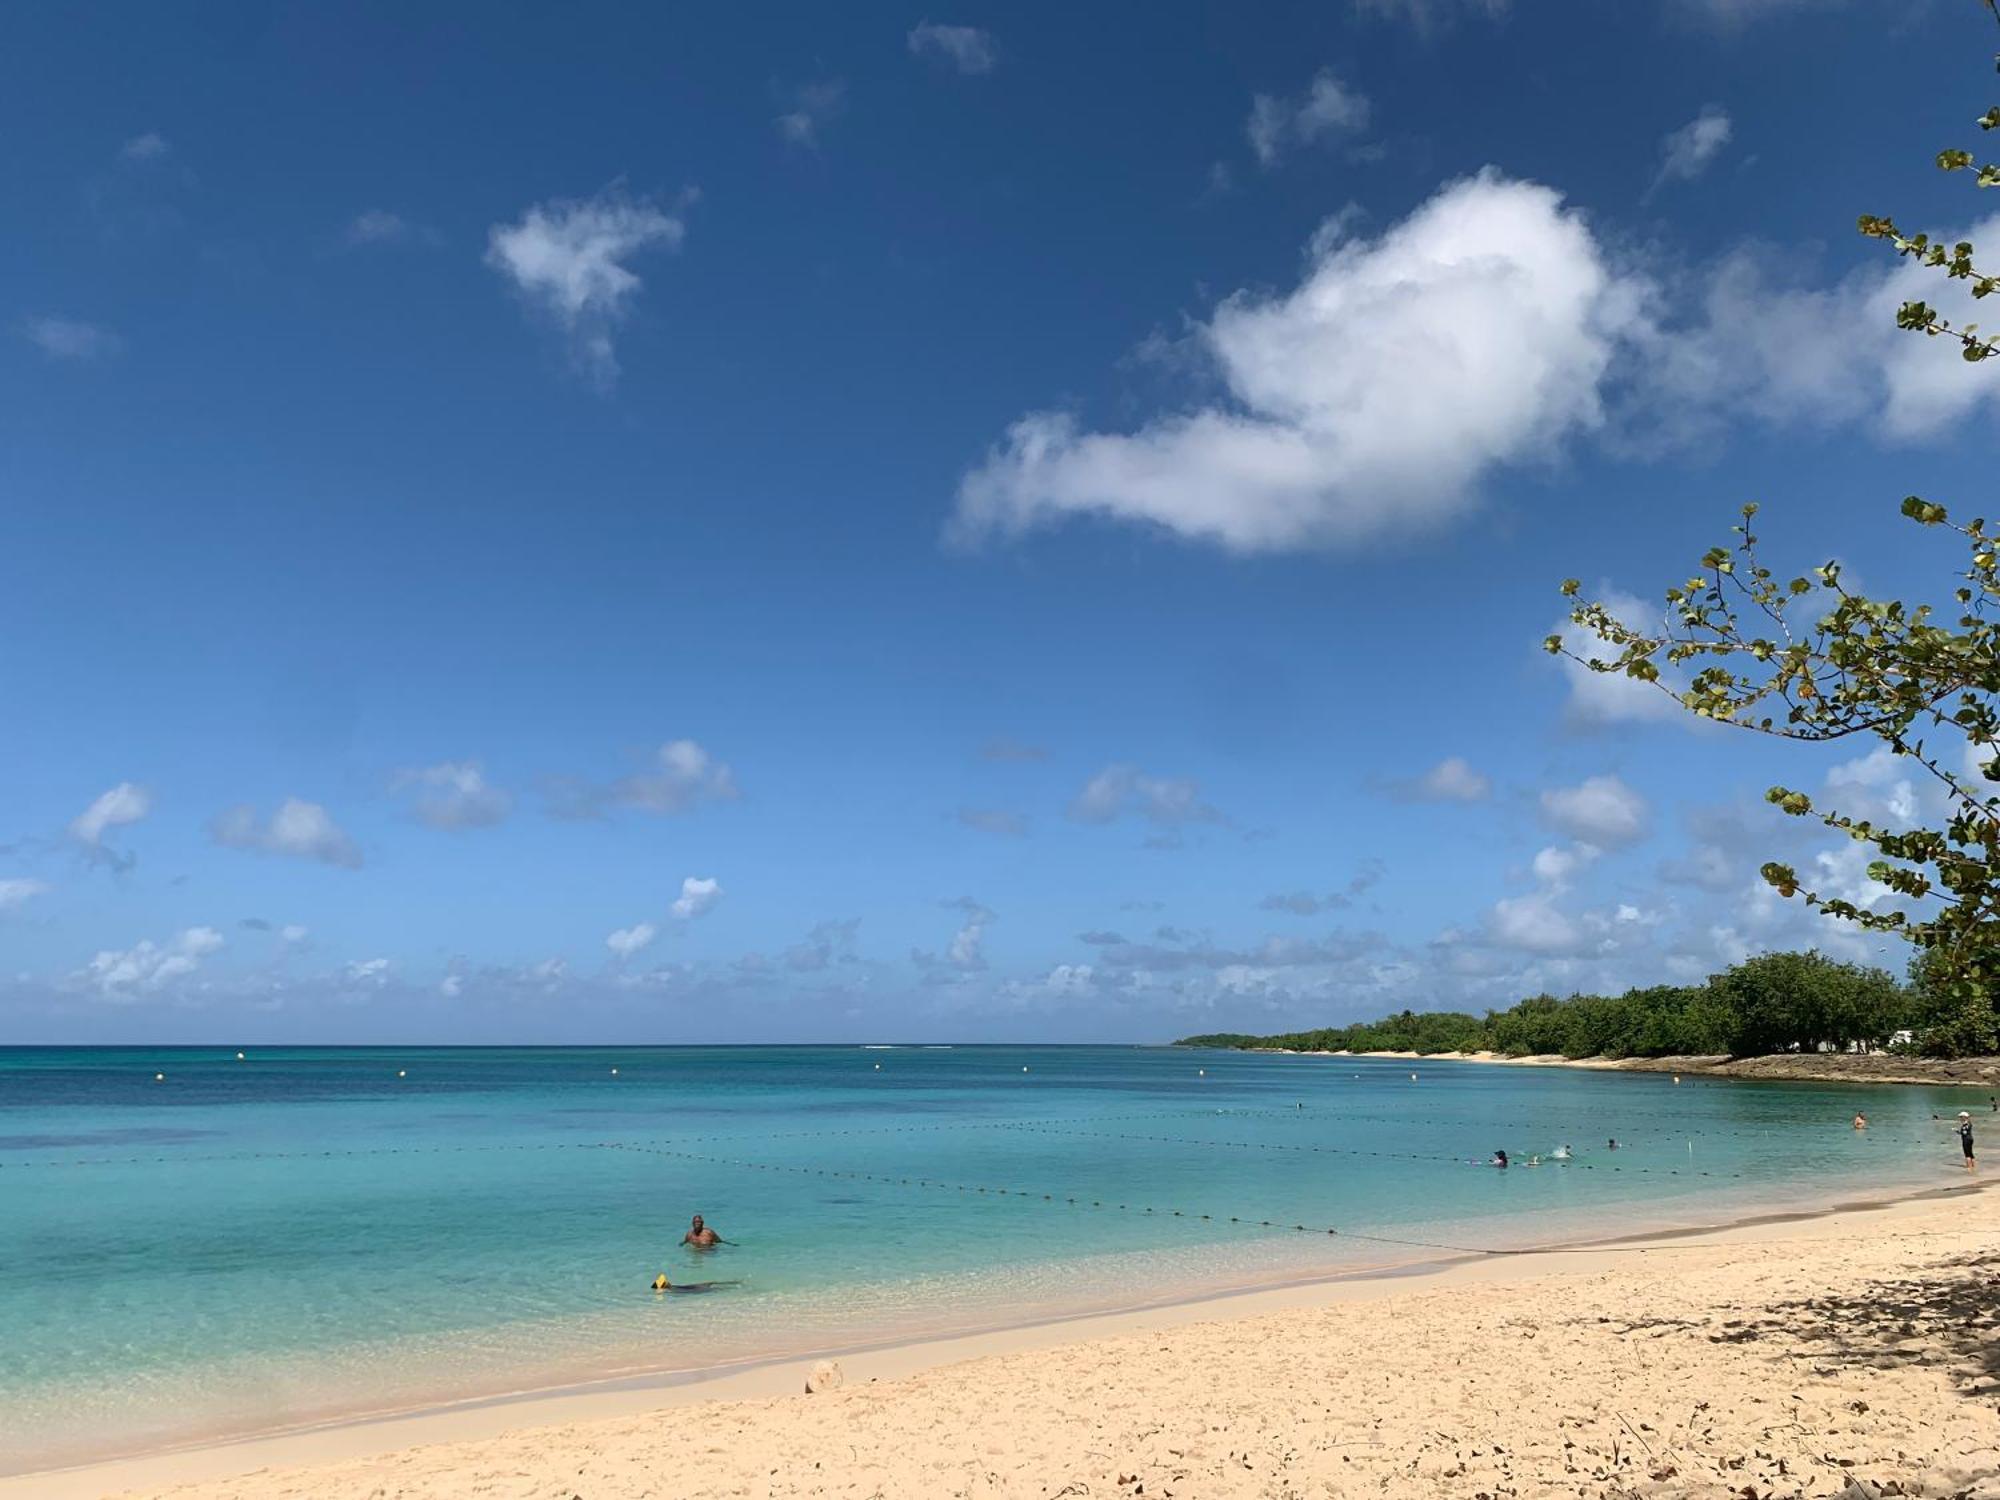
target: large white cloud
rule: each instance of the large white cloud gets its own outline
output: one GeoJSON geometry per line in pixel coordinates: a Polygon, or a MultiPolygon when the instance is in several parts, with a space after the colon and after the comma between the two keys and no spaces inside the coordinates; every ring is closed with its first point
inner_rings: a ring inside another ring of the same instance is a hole
{"type": "Polygon", "coordinates": [[[1092,433],[1063,412],[1031,412],[961,481],[953,532],[961,540],[1013,534],[1080,514],[1143,522],[1242,552],[1347,544],[1437,524],[1469,507],[1478,481],[1499,466],[1546,460],[1572,435],[1602,422],[1600,391],[1622,327],[1634,317],[1641,289],[1615,275],[1589,228],[1554,190],[1488,170],[1451,184],[1375,240],[1355,237],[1336,219],[1315,237],[1302,285],[1278,298],[1242,292],[1226,300],[1193,337],[1227,390],[1228,400],[1151,422],[1132,433],[1092,433]]]}
{"type": "Polygon", "coordinates": [[[492,226],[485,263],[508,279],[531,309],[553,322],[564,334],[573,366],[600,387],[612,385],[619,372],[613,336],[643,284],[626,263],[647,250],[679,248],[687,229],[681,214],[644,199],[631,199],[614,190],[583,200],[555,200],[530,207],[517,223],[492,226]]]}
{"type": "Polygon", "coordinates": [[[363,863],[360,849],[322,805],[289,797],[266,819],[260,817],[255,808],[245,804],[226,810],[214,819],[210,828],[215,841],[225,846],[316,861],[354,869],[363,863]]]}

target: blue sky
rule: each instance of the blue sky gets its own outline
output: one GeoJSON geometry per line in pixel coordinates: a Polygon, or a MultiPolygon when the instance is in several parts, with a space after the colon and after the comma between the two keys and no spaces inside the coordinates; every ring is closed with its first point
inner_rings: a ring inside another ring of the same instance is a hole
{"type": "Polygon", "coordinates": [[[1975,4],[1810,0],[1372,0],[1227,13],[1186,7],[765,7],[719,15],[641,7],[15,7],[0,24],[0,412],[0,1040],[1158,1039],[1695,976],[1764,947],[1878,951],[1760,890],[1757,864],[1782,853],[1869,897],[1850,852],[1814,845],[1759,800],[1780,777],[1909,815],[1921,796],[1860,745],[1819,752],[1690,729],[1653,701],[1568,674],[1541,652],[1563,576],[1652,599],[1758,499],[1772,554],[1799,568],[1840,555],[1871,590],[1940,593],[1950,552],[1894,515],[1903,494],[1970,504],[1990,448],[1994,380],[1890,326],[1901,297],[1931,293],[1852,227],[1864,210],[1940,231],[1977,227],[1982,204],[1927,163],[1989,103],[1991,34],[1975,4]]]}

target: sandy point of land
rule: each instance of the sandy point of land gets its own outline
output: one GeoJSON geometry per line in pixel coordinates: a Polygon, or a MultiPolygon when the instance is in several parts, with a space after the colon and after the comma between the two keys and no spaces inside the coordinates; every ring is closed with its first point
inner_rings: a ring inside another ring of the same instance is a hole
{"type": "Polygon", "coordinates": [[[630,1500],[710,1496],[969,1497],[1235,1497],[1820,1496],[2000,1496],[2000,1193],[1966,1192],[1799,1222],[1745,1226],[1706,1238],[1457,1265],[1425,1278],[1333,1283],[986,1340],[1014,1351],[928,1368],[906,1351],[848,1357],[842,1390],[737,1401],[698,1401],[559,1425],[531,1425],[536,1405],[487,1411],[491,1435],[315,1464],[303,1461],[426,1431],[423,1422],[297,1435],[271,1443],[0,1482],[0,1494],[51,1497],[118,1490],[185,1500],[630,1500]],[[292,1465],[174,1488],[174,1478],[277,1454],[292,1465]]]}

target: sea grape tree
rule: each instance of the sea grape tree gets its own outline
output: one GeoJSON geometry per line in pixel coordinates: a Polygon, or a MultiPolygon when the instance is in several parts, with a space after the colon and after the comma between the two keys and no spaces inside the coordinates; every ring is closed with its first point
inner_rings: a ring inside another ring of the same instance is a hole
{"type": "MultiPolygon", "coordinates": [[[[1937,826],[1894,826],[1820,805],[1805,791],[1775,785],[1766,795],[1783,813],[1812,819],[1873,849],[1868,873],[1889,895],[1867,903],[1816,890],[1790,864],[1766,862],[1761,875],[1778,892],[1861,928],[1913,943],[1925,1049],[1954,1056],[2000,1050],[1993,995],[2000,977],[2000,523],[1957,519],[1941,504],[1913,495],[1902,502],[1902,516],[1935,534],[1956,536],[1964,561],[1950,576],[1950,603],[1914,603],[1875,597],[1849,586],[1836,560],[1804,576],[1782,577],[1759,559],[1754,505],[1745,506],[1732,543],[1709,550],[1692,574],[1666,591],[1664,616],[1652,626],[1634,625],[1601,603],[1584,600],[1574,578],[1561,586],[1585,642],[1579,650],[1558,633],[1545,646],[1595,672],[1618,674],[1669,693],[1691,715],[1767,735],[1802,741],[1871,740],[1912,763],[1939,794],[1937,826]]],[[[1972,243],[1905,233],[1888,217],[1862,216],[1859,231],[1983,299],[2000,288],[2000,276],[1980,269],[1972,243]]],[[[1963,359],[1976,365],[2000,352],[2000,341],[1922,301],[1909,301],[1896,314],[1900,328],[1956,343],[1963,359]]],[[[1957,148],[1938,155],[1941,170],[1968,174],[1980,189],[2000,185],[2000,168],[1957,148]]],[[[2000,129],[2000,105],[1976,121],[1983,130],[2000,129]]]]}

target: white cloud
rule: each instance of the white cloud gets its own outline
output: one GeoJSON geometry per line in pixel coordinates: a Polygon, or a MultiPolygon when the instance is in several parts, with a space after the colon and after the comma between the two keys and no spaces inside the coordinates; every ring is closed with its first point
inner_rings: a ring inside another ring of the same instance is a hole
{"type": "Polygon", "coordinates": [[[1426,32],[1464,12],[1496,17],[1506,13],[1509,0],[1353,0],[1359,12],[1407,22],[1426,32]]]}
{"type": "Polygon", "coordinates": [[[718,879],[712,878],[699,878],[690,876],[683,879],[680,896],[671,904],[670,911],[675,920],[688,921],[704,914],[713,907],[724,893],[718,879]]]}
{"type": "Polygon", "coordinates": [[[1008,836],[1024,836],[1028,829],[1028,817],[1022,813],[999,809],[981,809],[962,807],[956,813],[957,821],[963,826],[987,833],[1008,836]]]}
{"type": "Polygon", "coordinates": [[[912,949],[911,960],[917,967],[931,972],[931,983],[956,983],[965,975],[987,968],[983,945],[986,928],[995,918],[995,913],[970,896],[942,903],[946,908],[962,913],[962,920],[941,959],[936,953],[912,949]]]}
{"type": "Polygon", "coordinates": [[[1587,945],[1586,933],[1577,922],[1557,908],[1549,895],[1537,894],[1499,900],[1493,907],[1489,922],[1492,939],[1498,946],[1548,954],[1577,952],[1587,945]]]}
{"type": "Polygon", "coordinates": [[[1883,747],[1830,768],[1825,779],[1829,799],[1839,811],[1850,816],[1905,829],[1919,818],[1920,798],[1912,773],[1915,763],[1883,747]]]}
{"type": "Polygon", "coordinates": [[[1405,796],[1410,800],[1433,802],[1474,802],[1486,800],[1491,792],[1490,778],[1474,768],[1463,757],[1451,756],[1441,761],[1403,788],[1405,796]]]}
{"type": "Polygon", "coordinates": [[[412,809],[419,820],[435,829],[451,830],[490,826],[505,820],[513,806],[512,794],[487,782],[478,761],[444,763],[399,771],[392,779],[392,790],[416,790],[412,809]]]}
{"type": "Polygon", "coordinates": [[[1200,801],[1198,784],[1190,778],[1151,776],[1132,764],[1112,764],[1093,776],[1071,803],[1068,814],[1075,821],[1106,824],[1131,811],[1158,825],[1172,828],[1191,822],[1222,822],[1220,811],[1200,801]]]}
{"type": "Polygon", "coordinates": [[[787,967],[797,972],[820,972],[836,964],[857,963],[856,943],[860,918],[838,921],[832,920],[816,923],[803,940],[786,951],[785,960],[787,967]]]}
{"type": "Polygon", "coordinates": [[[391,960],[381,957],[371,959],[350,961],[343,967],[342,976],[347,985],[370,988],[379,988],[388,982],[392,965],[391,960]]]}
{"type": "Polygon", "coordinates": [[[968,898],[958,904],[966,914],[964,922],[954,935],[945,955],[947,963],[962,970],[982,969],[986,963],[983,952],[983,933],[995,914],[968,898]]]}
{"type": "MultiPolygon", "coordinates": [[[[1799,287],[1788,270],[1786,285],[1773,285],[1768,270],[1775,258],[1767,249],[1747,246],[1727,254],[1706,276],[1697,308],[1680,326],[1647,326],[1637,339],[1646,374],[1639,394],[1664,439],[1683,443],[1701,441],[1728,422],[1746,416],[1776,425],[1831,430],[1866,424],[1888,439],[1908,442],[1961,423],[1977,409],[2000,407],[2000,360],[1971,364],[1952,357],[1951,347],[1897,328],[1896,312],[1905,301],[1924,300],[1958,325],[1985,323],[1964,282],[1955,282],[1882,249],[1879,258],[1826,288],[1799,287]]],[[[1984,243],[2000,237],[2000,214],[1934,237],[1942,244],[1965,238],[1984,243]]]]}
{"type": "Polygon", "coordinates": [[[1598,848],[1614,848],[1637,841],[1646,833],[1648,811],[1646,801],[1614,775],[1591,776],[1575,787],[1550,789],[1541,794],[1540,802],[1543,819],[1558,830],[1598,848]]]}
{"type": "Polygon", "coordinates": [[[225,946],[223,936],[213,927],[201,926],[185,929],[165,945],[144,939],[127,950],[101,950],[76,977],[105,999],[122,1000],[154,993],[198,971],[201,960],[225,946]]]}
{"type": "Polygon", "coordinates": [[[122,142],[119,154],[122,160],[135,163],[160,160],[171,153],[171,144],[156,132],[147,132],[122,142]]]}
{"type": "Polygon", "coordinates": [[[606,946],[619,961],[628,959],[651,944],[657,936],[657,927],[651,922],[640,922],[628,928],[615,930],[606,937],[606,946]]]}
{"type": "Polygon", "coordinates": [[[962,73],[972,75],[990,72],[999,58],[992,34],[978,27],[938,24],[925,20],[908,33],[907,42],[910,52],[920,56],[926,55],[948,62],[962,73]]]}
{"type": "Polygon", "coordinates": [[[677,814],[705,802],[735,800],[740,794],[730,766],[717,760],[698,743],[688,738],[665,742],[656,753],[654,768],[616,781],[611,790],[611,800],[616,804],[662,814],[677,814]]]}
{"type": "Polygon", "coordinates": [[[304,943],[309,936],[309,930],[305,925],[293,923],[284,925],[280,930],[280,938],[286,944],[295,946],[304,943]]]}
{"type": "Polygon", "coordinates": [[[30,878],[0,879],[0,915],[19,909],[30,900],[46,893],[50,888],[46,882],[30,878]]]}
{"type": "Polygon", "coordinates": [[[457,998],[462,994],[464,987],[464,978],[461,974],[452,973],[445,976],[439,981],[438,992],[445,998],[457,998]]]}
{"type": "Polygon", "coordinates": [[[485,263],[508,279],[532,310],[548,319],[564,334],[574,368],[601,388],[609,388],[619,373],[612,333],[625,318],[643,282],[625,263],[646,250],[679,248],[687,232],[683,216],[644,199],[632,200],[614,189],[585,200],[553,200],[529,208],[518,223],[492,226],[485,263]]]}
{"type": "Polygon", "coordinates": [[[224,846],[319,861],[348,868],[359,868],[364,860],[355,842],[338,826],[323,806],[296,798],[287,798],[266,821],[261,819],[253,807],[243,804],[220,813],[211,823],[211,833],[216,842],[224,846]]]}
{"type": "Polygon", "coordinates": [[[412,244],[435,246],[441,242],[441,237],[435,230],[413,223],[396,213],[380,209],[371,209],[358,214],[347,224],[343,238],[350,248],[412,244]]]}
{"type": "Polygon", "coordinates": [[[788,101],[791,107],[774,119],[774,125],[781,137],[790,143],[809,150],[818,149],[820,129],[840,114],[845,104],[845,83],[837,78],[798,87],[789,94],[788,101]]]}
{"type": "Polygon", "coordinates": [[[1653,186],[1654,190],[1669,181],[1688,181],[1700,176],[1732,138],[1733,129],[1730,116],[1720,105],[1710,104],[1704,106],[1694,119],[1663,137],[1661,144],[1661,164],[1653,186]]]}
{"type": "MultiPolygon", "coordinates": [[[[1569,687],[1566,715],[1579,725],[1605,725],[1628,722],[1677,721],[1690,728],[1699,722],[1661,687],[1616,673],[1598,673],[1565,655],[1558,660],[1569,687]]],[[[1615,589],[1601,589],[1591,596],[1628,628],[1656,633],[1662,629],[1662,607],[1649,607],[1632,595],[1615,589]]],[[[1617,652],[1565,615],[1554,625],[1567,650],[1587,659],[1610,660],[1617,652]]]]}
{"type": "Polygon", "coordinates": [[[106,833],[113,828],[135,824],[147,816],[151,809],[151,794],[144,788],[129,782],[122,782],[98,796],[69,826],[70,833],[83,844],[95,848],[102,845],[106,833]]]}
{"type": "Polygon", "coordinates": [[[1259,161],[1266,166],[1274,165],[1289,145],[1305,145],[1358,132],[1366,127],[1371,109],[1367,97],[1344,83],[1331,69],[1320,69],[1301,96],[1254,95],[1246,132],[1259,161]]]}
{"type": "Polygon", "coordinates": [[[21,334],[51,359],[79,363],[90,361],[117,353],[123,342],[112,332],[100,326],[83,321],[52,316],[28,316],[22,323],[21,334]]]}
{"type": "Polygon", "coordinates": [[[1554,889],[1564,889],[1572,877],[1599,857],[1601,852],[1594,844],[1576,843],[1566,847],[1551,845],[1538,851],[1532,863],[1533,872],[1537,879],[1554,889]]]}
{"type": "Polygon", "coordinates": [[[1599,392],[1622,332],[1635,315],[1642,288],[1613,274],[1590,230],[1553,190],[1488,171],[1447,186],[1376,240],[1352,239],[1337,222],[1316,235],[1303,284],[1280,298],[1238,292],[1193,337],[1227,386],[1230,402],[1157,419],[1130,434],[1085,432],[1064,412],[1031,412],[960,484],[952,535],[961,541],[1021,532],[1079,514],[1142,522],[1243,553],[1359,543],[1389,533],[1432,527],[1474,505],[1476,483],[1499,466],[1548,461],[1571,435],[1595,428],[1604,420],[1599,392]]]}

